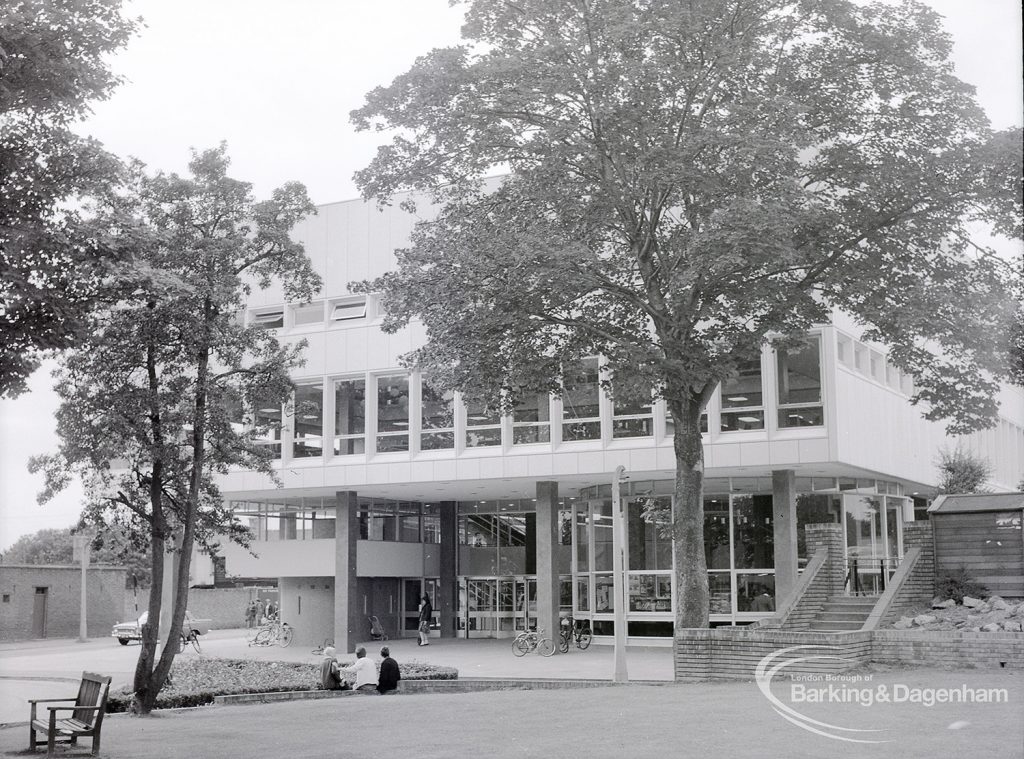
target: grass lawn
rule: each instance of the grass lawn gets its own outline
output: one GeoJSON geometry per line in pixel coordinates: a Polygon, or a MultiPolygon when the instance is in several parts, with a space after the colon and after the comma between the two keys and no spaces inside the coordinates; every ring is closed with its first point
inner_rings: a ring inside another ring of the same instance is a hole
{"type": "MultiPolygon", "coordinates": [[[[274,756],[299,757],[459,757],[482,753],[494,757],[730,757],[890,757],[932,759],[955,756],[1021,756],[1024,749],[1024,673],[1007,671],[897,670],[873,674],[872,686],[901,684],[914,688],[1007,688],[1008,704],[876,704],[870,707],[850,703],[799,705],[806,716],[842,726],[881,730],[871,736],[888,742],[873,745],[855,744],[825,738],[799,728],[779,717],[752,682],[654,686],[636,685],[593,689],[351,697],[334,700],[198,709],[157,714],[145,719],[116,715],[104,723],[102,757],[210,759],[274,756]]],[[[25,756],[26,728],[0,730],[0,749],[4,756],[25,756]]],[[[787,702],[791,683],[777,682],[772,691],[787,702]]]]}

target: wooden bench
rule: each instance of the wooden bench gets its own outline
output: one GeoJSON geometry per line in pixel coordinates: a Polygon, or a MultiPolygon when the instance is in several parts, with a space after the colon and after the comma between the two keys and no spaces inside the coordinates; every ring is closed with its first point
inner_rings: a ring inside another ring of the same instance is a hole
{"type": "Polygon", "coordinates": [[[31,708],[30,731],[30,750],[34,750],[43,742],[37,739],[37,733],[47,733],[47,757],[53,757],[56,742],[75,745],[79,737],[89,736],[92,740],[92,754],[96,756],[100,747],[100,733],[107,702],[111,678],[88,672],[83,673],[77,697],[61,699],[30,699],[31,708]],[[37,719],[37,704],[57,702],[74,703],[70,706],[51,706],[45,707],[49,712],[49,718],[37,719]],[[67,718],[58,719],[58,712],[71,712],[67,718]]]}

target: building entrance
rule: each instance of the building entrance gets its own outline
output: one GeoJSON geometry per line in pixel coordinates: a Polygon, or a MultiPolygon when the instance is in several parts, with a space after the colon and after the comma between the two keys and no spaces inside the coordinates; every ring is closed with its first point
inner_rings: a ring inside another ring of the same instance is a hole
{"type": "Polygon", "coordinates": [[[536,625],[537,608],[536,603],[537,585],[536,576],[464,577],[459,579],[457,635],[464,638],[510,638],[520,632],[536,625]]]}

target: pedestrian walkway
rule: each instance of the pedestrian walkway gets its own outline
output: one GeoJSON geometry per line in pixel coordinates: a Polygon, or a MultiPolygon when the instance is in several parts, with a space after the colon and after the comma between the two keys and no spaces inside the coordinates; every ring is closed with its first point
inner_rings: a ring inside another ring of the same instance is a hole
{"type": "MultiPolygon", "coordinates": [[[[27,719],[26,698],[50,698],[72,695],[83,670],[95,671],[114,677],[113,684],[118,688],[131,681],[139,651],[138,643],[122,646],[113,638],[95,638],[81,643],[73,639],[41,640],[0,644],[0,724],[23,722],[27,719]]],[[[418,647],[415,638],[386,641],[398,662],[417,661],[456,668],[460,678],[515,679],[613,680],[613,647],[594,644],[584,652],[572,646],[568,653],[545,657],[534,654],[518,657],[512,655],[511,640],[472,639],[433,639],[427,647],[418,647]]],[[[190,647],[177,656],[182,659],[199,656],[313,663],[320,660],[307,645],[252,647],[247,644],[246,630],[213,630],[201,638],[202,652],[197,655],[190,647]]],[[[627,672],[631,681],[669,681],[673,680],[671,648],[666,647],[627,647],[627,672]]],[[[362,642],[370,655],[377,658],[382,641],[362,642]]]]}

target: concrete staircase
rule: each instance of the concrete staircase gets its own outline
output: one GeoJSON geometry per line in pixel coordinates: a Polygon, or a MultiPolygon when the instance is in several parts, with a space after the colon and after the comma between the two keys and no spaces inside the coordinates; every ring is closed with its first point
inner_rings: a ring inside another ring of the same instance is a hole
{"type": "Polygon", "coordinates": [[[832,597],[825,601],[821,610],[810,623],[809,631],[836,632],[860,630],[867,619],[879,598],[876,594],[871,596],[838,596],[832,597]]]}

